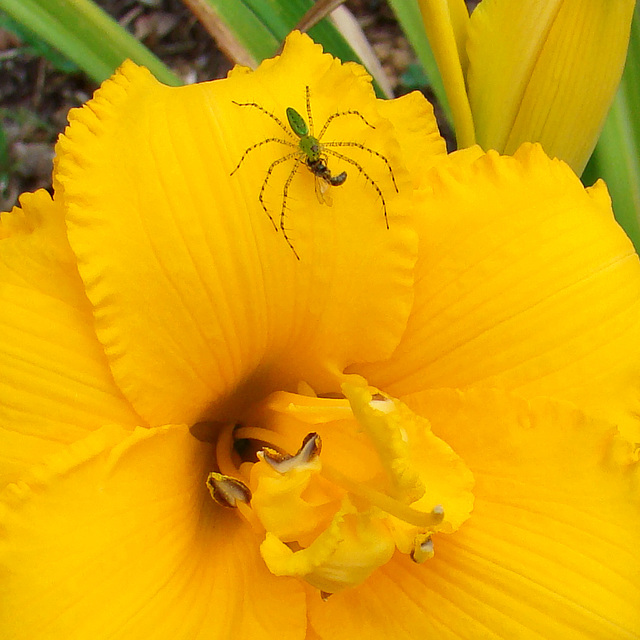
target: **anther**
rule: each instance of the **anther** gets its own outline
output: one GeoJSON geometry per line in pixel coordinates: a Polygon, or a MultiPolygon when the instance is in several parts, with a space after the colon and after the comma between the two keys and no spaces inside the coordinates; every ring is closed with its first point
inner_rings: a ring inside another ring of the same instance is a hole
{"type": "Polygon", "coordinates": [[[278,472],[284,474],[294,468],[307,464],[315,459],[320,454],[321,448],[321,437],[316,433],[310,433],[304,438],[302,446],[294,456],[279,453],[271,448],[264,448],[258,453],[258,457],[262,459],[278,472]]]}
{"type": "Polygon", "coordinates": [[[433,557],[434,553],[434,547],[433,542],[430,536],[426,536],[426,538],[418,538],[410,555],[412,560],[416,563],[420,564],[433,557]]]}
{"type": "Polygon", "coordinates": [[[250,489],[242,482],[238,479],[215,472],[211,472],[208,477],[206,483],[212,497],[219,505],[231,508],[237,508],[238,502],[242,502],[246,504],[250,503],[252,496],[250,489]]]}
{"type": "Polygon", "coordinates": [[[442,505],[436,505],[432,510],[431,514],[435,517],[433,518],[438,520],[438,525],[444,518],[444,509],[442,505]]]}

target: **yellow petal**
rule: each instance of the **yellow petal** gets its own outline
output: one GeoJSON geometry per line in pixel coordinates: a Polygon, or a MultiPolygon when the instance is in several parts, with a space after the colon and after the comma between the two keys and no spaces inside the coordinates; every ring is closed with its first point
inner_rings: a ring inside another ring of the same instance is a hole
{"type": "Polygon", "coordinates": [[[472,146],[475,142],[474,125],[465,83],[465,73],[468,62],[467,58],[466,45],[469,18],[465,3],[461,0],[418,0],[423,19],[425,29],[441,75],[452,112],[459,147],[472,146]]]}
{"type": "Polygon", "coordinates": [[[85,108],[71,112],[71,125],[59,145],[55,187],[63,194],[70,240],[95,313],[96,326],[118,384],[141,414],[153,424],[199,419],[215,400],[244,382],[256,396],[274,388],[294,387],[303,378],[319,392],[336,387],[336,374],[350,362],[390,353],[397,343],[411,305],[416,242],[412,226],[411,177],[403,166],[393,124],[380,113],[370,84],[355,65],[342,65],[300,33],[292,35],[281,57],[265,62],[254,74],[238,69],[226,80],[179,88],[162,87],[144,70],[127,63],[85,108]],[[298,149],[286,121],[285,108],[292,107],[308,121],[305,90],[308,85],[316,136],[332,113],[357,110],[334,119],[322,140],[356,144],[329,148],[353,159],[359,167],[327,155],[332,174],[348,171],[346,184],[330,188],[333,207],[317,202],[312,173],[301,165],[286,199],[286,226],[293,249],[289,247],[278,224],[285,186],[294,161],[273,165],[277,159],[298,149]],[[262,208],[259,195],[270,165],[271,172],[262,208]],[[286,139],[289,143],[259,143],[271,137],[286,139]],[[258,143],[235,172],[245,151],[258,143]],[[390,227],[386,229],[383,198],[390,227]]]}
{"type": "Polygon", "coordinates": [[[22,208],[2,214],[0,232],[0,323],[3,338],[0,344],[0,486],[18,478],[21,470],[40,460],[43,455],[59,450],[67,444],[85,436],[88,431],[112,422],[134,426],[139,420],[114,383],[103,352],[94,332],[90,305],[85,295],[73,256],[66,241],[62,211],[44,190],[21,197],[22,208]]]}
{"type": "Polygon", "coordinates": [[[574,401],[582,408],[607,417],[636,441],[640,440],[638,381],[640,377],[640,262],[630,242],[614,221],[604,184],[587,191],[565,164],[548,160],[536,146],[526,146],[512,159],[491,153],[469,164],[469,152],[457,166],[455,153],[444,168],[431,171],[433,195],[422,216],[421,255],[417,267],[416,303],[404,338],[392,359],[378,365],[358,368],[372,384],[396,396],[428,388],[481,386],[515,389],[528,397],[543,395],[574,401]]]}
{"type": "Polygon", "coordinates": [[[640,556],[636,539],[640,524],[637,489],[640,478],[629,447],[611,435],[615,427],[593,422],[571,407],[546,401],[532,403],[498,392],[477,390],[466,393],[444,390],[405,398],[409,405],[431,420],[435,432],[452,446],[470,466],[476,478],[474,510],[469,520],[453,535],[435,536],[435,556],[419,567],[398,555],[359,587],[334,596],[325,603],[308,593],[311,625],[321,637],[336,640],[364,637],[373,639],[490,638],[605,640],[637,637],[640,632],[640,556]]]}
{"type": "Polygon", "coordinates": [[[378,105],[381,114],[396,124],[396,137],[400,145],[403,159],[414,181],[414,188],[421,187],[425,176],[430,167],[446,158],[447,154],[445,141],[440,134],[434,114],[432,105],[425,100],[421,93],[413,92],[393,100],[379,100],[378,105]]]}
{"type": "Polygon", "coordinates": [[[195,440],[185,427],[163,427],[151,430],[139,429],[132,434],[118,428],[103,428],[69,448],[23,482],[9,487],[1,504],[0,579],[0,636],[14,640],[42,638],[93,638],[175,640],[217,638],[302,640],[306,624],[302,594],[295,581],[272,576],[259,556],[259,539],[235,512],[215,505],[208,495],[205,482],[213,447],[195,440]]]}
{"type": "Polygon", "coordinates": [[[511,154],[524,142],[540,142],[548,155],[565,160],[577,173],[581,173],[595,145],[622,74],[635,0],[554,0],[542,3],[535,0],[512,2],[501,0],[484,0],[472,14],[469,29],[469,58],[468,87],[478,143],[484,148],[511,154]]]}

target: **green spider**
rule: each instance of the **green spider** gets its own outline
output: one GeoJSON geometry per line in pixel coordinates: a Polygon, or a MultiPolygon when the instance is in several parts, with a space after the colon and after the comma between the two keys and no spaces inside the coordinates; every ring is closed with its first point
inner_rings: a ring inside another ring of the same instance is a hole
{"type": "Polygon", "coordinates": [[[254,102],[246,103],[232,102],[241,107],[251,107],[257,109],[275,121],[287,135],[289,139],[274,137],[267,138],[251,146],[245,150],[230,176],[236,173],[249,153],[265,144],[275,142],[294,148],[295,150],[273,161],[268,168],[259,193],[259,202],[271,221],[277,232],[278,228],[264,201],[264,194],[274,169],[279,165],[289,160],[293,160],[294,164],[284,184],[279,222],[285,240],[299,261],[299,256],[288,236],[284,222],[289,189],[299,167],[302,163],[315,177],[315,193],[320,204],[333,205],[329,187],[343,186],[347,177],[346,170],[334,176],[328,166],[328,155],[333,156],[355,167],[374,189],[381,201],[387,230],[389,227],[386,202],[382,191],[378,185],[358,162],[334,150],[334,147],[353,147],[363,150],[380,159],[385,164],[396,192],[398,189],[392,168],[386,157],[378,152],[357,142],[344,141],[320,142],[329,126],[336,118],[344,116],[357,116],[368,127],[375,129],[360,112],[353,110],[336,112],[327,119],[317,137],[314,134],[313,119],[311,109],[309,86],[306,86],[306,107],[308,124],[294,108],[288,107],[286,112],[289,128],[275,115],[254,102]]]}

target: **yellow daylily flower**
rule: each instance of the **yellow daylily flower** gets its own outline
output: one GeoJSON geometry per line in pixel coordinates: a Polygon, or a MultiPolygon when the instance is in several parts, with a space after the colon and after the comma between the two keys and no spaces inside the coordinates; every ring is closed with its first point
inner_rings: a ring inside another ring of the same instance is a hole
{"type": "Polygon", "coordinates": [[[483,148],[513,154],[523,142],[540,142],[548,156],[562,158],[580,175],[593,150],[612,102],[624,67],[635,0],[559,0],[510,2],[502,0],[483,0],[469,18],[463,0],[419,0],[426,30],[441,72],[454,119],[459,146],[467,147],[477,142],[483,148]]]}
{"type": "Polygon", "coordinates": [[[21,206],[0,216],[0,474],[0,636],[9,639],[168,639],[537,638],[634,638],[640,633],[638,449],[640,438],[640,261],[614,219],[604,184],[585,191],[571,169],[529,144],[509,158],[475,147],[447,156],[429,104],[417,93],[392,101],[376,101],[368,77],[358,65],[339,63],[301,34],[293,33],[280,57],[265,62],[254,72],[238,68],[225,80],[178,88],[163,87],[144,69],[127,62],[71,120],[57,147],[53,198],[43,191],[22,195],[21,206]]]}

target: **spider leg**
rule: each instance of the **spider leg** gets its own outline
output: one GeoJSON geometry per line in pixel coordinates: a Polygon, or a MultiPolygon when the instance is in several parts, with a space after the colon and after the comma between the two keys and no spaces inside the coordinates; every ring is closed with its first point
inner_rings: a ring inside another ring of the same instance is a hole
{"type": "Polygon", "coordinates": [[[378,152],[357,142],[341,141],[335,142],[326,142],[321,145],[324,147],[354,147],[368,152],[380,158],[385,164],[389,172],[395,191],[398,192],[398,189],[392,168],[386,157],[378,152]]]}
{"type": "MultiPolygon", "coordinates": [[[[268,210],[263,199],[264,193],[271,175],[275,167],[288,160],[297,156],[299,152],[295,152],[283,156],[271,163],[267,170],[265,178],[261,187],[258,199],[263,209],[269,218],[277,232],[278,228],[274,220],[268,210]]],[[[300,162],[299,158],[296,162],[296,166],[300,162]]]]}
{"type": "Polygon", "coordinates": [[[238,163],[234,169],[229,175],[232,176],[240,167],[242,163],[246,157],[250,152],[267,143],[274,142],[278,142],[285,145],[293,147],[298,146],[286,140],[278,138],[267,138],[251,146],[245,150],[243,154],[238,163]]]}
{"type": "Polygon", "coordinates": [[[302,161],[301,157],[298,157],[285,183],[283,190],[283,197],[280,218],[280,227],[287,243],[293,252],[297,260],[301,260],[288,236],[286,230],[284,223],[285,219],[285,211],[289,188],[292,181],[302,161]]]}
{"type": "Polygon", "coordinates": [[[312,137],[314,132],[313,119],[311,110],[310,93],[310,89],[308,85],[305,87],[306,103],[306,107],[308,119],[308,124],[312,137]]]}
{"type": "Polygon", "coordinates": [[[269,117],[277,123],[285,132],[288,136],[295,140],[293,135],[285,124],[274,114],[266,110],[265,108],[258,104],[253,102],[247,103],[242,103],[235,101],[231,101],[238,106],[245,107],[253,107],[257,109],[269,117]]]}
{"type": "Polygon", "coordinates": [[[385,198],[381,190],[373,179],[369,175],[360,164],[347,156],[344,155],[331,149],[325,149],[325,152],[334,156],[356,167],[358,170],[369,183],[374,188],[382,202],[384,216],[385,220],[386,228],[389,229],[387,210],[385,198]]]}
{"type": "Polygon", "coordinates": [[[346,110],[348,111],[337,112],[331,115],[325,122],[322,129],[317,137],[319,141],[326,131],[331,122],[338,117],[349,115],[355,115],[359,117],[366,125],[375,130],[375,126],[369,123],[364,117],[361,113],[355,110],[346,110]]]}

